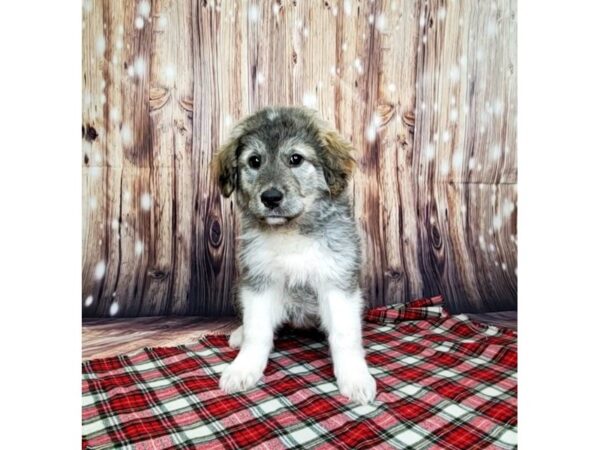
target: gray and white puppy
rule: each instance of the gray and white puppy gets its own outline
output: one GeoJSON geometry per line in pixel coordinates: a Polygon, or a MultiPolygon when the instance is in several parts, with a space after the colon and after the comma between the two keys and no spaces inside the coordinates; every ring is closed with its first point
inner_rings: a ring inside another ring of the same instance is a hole
{"type": "Polygon", "coordinates": [[[213,161],[213,169],[222,193],[228,198],[234,191],[241,218],[241,231],[238,261],[240,272],[238,296],[244,323],[230,336],[229,345],[241,348],[236,358],[224,371],[220,380],[220,388],[230,393],[252,388],[264,373],[276,329],[285,323],[300,327],[319,326],[327,333],[339,390],[344,395],[362,404],[372,401],[376,393],[375,381],[368,371],[362,344],[361,324],[363,300],[358,282],[361,262],[360,242],[346,188],[355,165],[352,146],[313,112],[304,108],[278,107],[264,109],[248,117],[235,127],[229,140],[219,150],[213,161]]]}

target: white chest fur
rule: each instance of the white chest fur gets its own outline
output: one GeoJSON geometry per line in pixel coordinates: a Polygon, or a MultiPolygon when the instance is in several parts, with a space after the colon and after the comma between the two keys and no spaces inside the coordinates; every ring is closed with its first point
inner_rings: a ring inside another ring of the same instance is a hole
{"type": "Polygon", "coordinates": [[[271,278],[281,278],[289,285],[309,284],[315,287],[320,284],[338,276],[336,268],[336,256],[323,241],[313,238],[304,236],[292,231],[288,232],[275,231],[255,233],[244,248],[244,258],[248,270],[257,274],[266,275],[271,278]]]}

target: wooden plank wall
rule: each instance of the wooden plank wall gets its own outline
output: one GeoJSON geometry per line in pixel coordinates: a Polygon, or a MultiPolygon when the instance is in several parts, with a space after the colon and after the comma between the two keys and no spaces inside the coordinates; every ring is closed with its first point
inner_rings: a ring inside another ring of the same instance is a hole
{"type": "Polygon", "coordinates": [[[320,110],[358,149],[360,167],[350,188],[364,243],[365,265],[363,284],[370,305],[393,303],[425,295],[443,293],[452,312],[517,309],[516,0],[484,1],[399,0],[189,1],[164,0],[138,1],[85,0],[83,6],[82,138],[83,190],[83,316],[224,315],[232,313],[230,298],[235,278],[234,254],[236,222],[233,200],[223,200],[208,178],[208,165],[214,151],[237,120],[266,105],[306,105],[320,110]]]}

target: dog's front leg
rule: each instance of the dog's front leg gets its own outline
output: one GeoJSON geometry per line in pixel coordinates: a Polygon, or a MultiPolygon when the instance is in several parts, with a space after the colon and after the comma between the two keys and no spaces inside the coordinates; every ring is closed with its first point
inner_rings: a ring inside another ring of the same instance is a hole
{"type": "Polygon", "coordinates": [[[230,393],[242,391],[254,387],[262,375],[267,363],[269,354],[273,344],[274,330],[281,320],[282,312],[281,292],[277,286],[273,285],[260,292],[250,287],[243,286],[240,290],[240,299],[243,310],[243,326],[242,331],[243,335],[240,350],[234,361],[224,370],[220,380],[220,388],[224,391],[230,393]]]}
{"type": "Polygon", "coordinates": [[[337,288],[327,288],[319,293],[322,322],[327,332],[328,336],[335,374],[341,394],[361,404],[367,404],[375,398],[376,392],[376,384],[374,379],[368,372],[362,341],[361,320],[362,298],[359,290],[349,293],[337,288]]]}

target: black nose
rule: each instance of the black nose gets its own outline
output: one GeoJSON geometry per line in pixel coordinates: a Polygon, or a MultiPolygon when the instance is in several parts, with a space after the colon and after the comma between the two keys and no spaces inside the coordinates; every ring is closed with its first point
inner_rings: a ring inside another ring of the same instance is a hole
{"type": "Polygon", "coordinates": [[[278,190],[274,188],[270,188],[261,194],[261,201],[267,208],[272,209],[276,208],[279,204],[283,198],[283,193],[278,190]]]}

